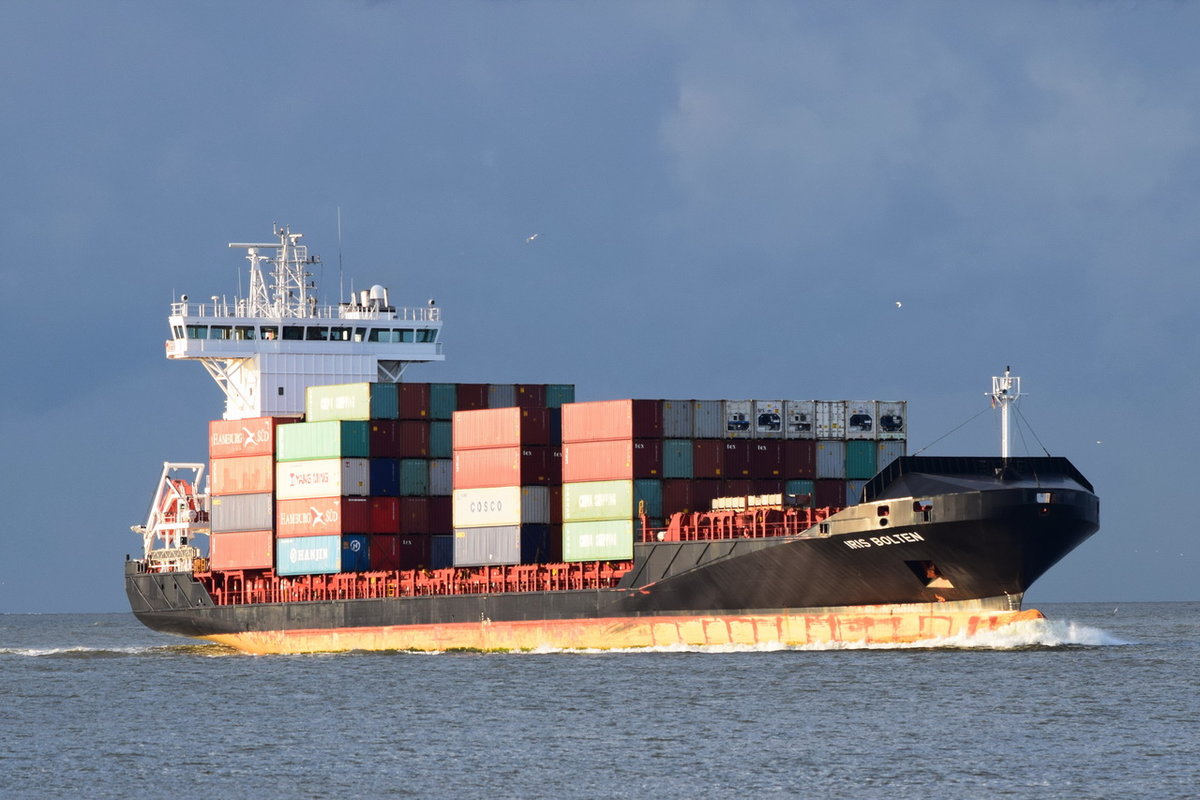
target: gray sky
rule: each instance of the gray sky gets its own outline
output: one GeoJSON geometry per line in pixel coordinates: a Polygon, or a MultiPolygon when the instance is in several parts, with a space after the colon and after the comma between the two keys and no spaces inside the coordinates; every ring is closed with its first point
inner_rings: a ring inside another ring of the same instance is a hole
{"type": "MultiPolygon", "coordinates": [[[[175,293],[234,295],[246,261],[225,243],[263,239],[275,222],[290,224],[324,260],[322,287],[337,299],[337,208],[341,209],[346,282],[386,284],[401,305],[435,298],[444,311],[447,362],[408,373],[411,380],[576,383],[579,397],[908,399],[912,451],[932,442],[983,408],[991,377],[1010,363],[1025,382],[1021,413],[1052,454],[1068,456],[1098,488],[1103,529],[1032,588],[1030,601],[1197,600],[1200,553],[1186,510],[1198,478],[1197,260],[1200,256],[1200,5],[1192,3],[395,2],[9,3],[0,12],[0,225],[3,322],[0,488],[3,500],[0,612],[124,610],[123,555],[141,550],[128,526],[143,520],[162,461],[203,459],[207,419],[221,415],[222,395],[199,365],[165,361],[167,306],[175,293]]],[[[945,455],[997,452],[998,422],[987,413],[927,452],[945,455]]]]}

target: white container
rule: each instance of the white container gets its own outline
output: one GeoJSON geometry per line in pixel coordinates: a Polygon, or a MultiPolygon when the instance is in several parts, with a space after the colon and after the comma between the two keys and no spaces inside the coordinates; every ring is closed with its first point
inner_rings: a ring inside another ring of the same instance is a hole
{"type": "Polygon", "coordinates": [[[661,405],[662,411],[662,438],[692,438],[694,422],[693,400],[663,400],[661,405]]]}
{"type": "Polygon", "coordinates": [[[455,490],[452,495],[453,525],[455,529],[508,526],[524,524],[548,524],[550,519],[549,486],[533,486],[527,487],[511,486],[507,487],[455,490]]]}
{"type": "Polygon", "coordinates": [[[722,412],[723,426],[722,437],[730,439],[748,439],[753,437],[753,401],[747,400],[723,400],[722,405],[722,412]]]}
{"type": "Polygon", "coordinates": [[[905,440],[907,436],[907,401],[878,401],[877,406],[877,434],[875,438],[882,440],[905,440]]]}
{"type": "Polygon", "coordinates": [[[754,438],[784,438],[784,403],[780,400],[755,400],[754,404],[753,419],[754,438]]]}
{"type": "Polygon", "coordinates": [[[847,406],[845,439],[875,439],[877,414],[875,401],[848,401],[847,406]]]}
{"type": "Polygon", "coordinates": [[[817,439],[840,440],[845,438],[846,430],[846,401],[815,401],[816,421],[816,435],[817,439]]]}
{"type": "Polygon", "coordinates": [[[362,458],[349,459],[323,459],[307,461],[281,462],[276,464],[276,498],[282,500],[342,496],[370,496],[369,460],[362,458]]]}
{"type": "Polygon", "coordinates": [[[816,438],[815,402],[810,400],[790,400],[784,402],[784,436],[788,439],[812,439],[816,438]]]}

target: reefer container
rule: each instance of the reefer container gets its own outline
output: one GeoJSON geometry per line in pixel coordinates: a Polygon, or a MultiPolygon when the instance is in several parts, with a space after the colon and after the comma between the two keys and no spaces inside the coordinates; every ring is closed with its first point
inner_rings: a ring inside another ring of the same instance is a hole
{"type": "Polygon", "coordinates": [[[374,530],[371,505],[373,500],[366,497],[324,497],[287,500],[278,500],[275,518],[276,535],[281,538],[321,535],[340,535],[346,533],[368,533],[374,530]]]}
{"type": "Polygon", "coordinates": [[[249,456],[229,457],[214,459],[211,463],[209,485],[211,495],[255,494],[271,492],[275,485],[275,467],[273,455],[249,456]]]}
{"type": "Polygon", "coordinates": [[[722,400],[723,437],[728,439],[751,438],[753,434],[753,402],[749,400],[722,400]]]}
{"type": "Polygon", "coordinates": [[[694,413],[693,400],[662,400],[662,434],[663,438],[682,439],[689,439],[693,437],[694,419],[694,413]]]}
{"type": "Polygon", "coordinates": [[[816,438],[821,439],[844,439],[846,432],[846,401],[815,401],[816,423],[816,438]]]}
{"type": "Polygon", "coordinates": [[[282,427],[277,432],[276,461],[288,461],[339,458],[366,458],[374,454],[370,452],[370,423],[366,421],[331,420],[319,422],[300,422],[282,427]]]}
{"type": "Polygon", "coordinates": [[[549,554],[549,525],[521,525],[454,529],[454,566],[463,567],[496,564],[544,563],[549,554]]]}
{"type": "Polygon", "coordinates": [[[351,420],[396,419],[399,413],[397,383],[355,383],[306,387],[305,419],[310,422],[329,420],[351,420]]]}
{"type": "Polygon", "coordinates": [[[867,440],[851,440],[846,442],[846,455],[845,478],[856,480],[864,480],[873,477],[877,471],[877,457],[876,442],[867,440]]]}
{"type": "Polygon", "coordinates": [[[818,440],[816,444],[816,475],[817,479],[828,478],[845,478],[845,465],[846,441],[840,441],[818,440]]]}
{"type": "Polygon", "coordinates": [[[283,462],[276,464],[276,496],[278,500],[340,496],[369,496],[371,492],[369,473],[370,459],[325,459],[311,461],[283,462]]]}
{"type": "Polygon", "coordinates": [[[601,560],[632,560],[633,552],[635,523],[632,519],[594,521],[564,522],[562,534],[563,548],[563,561],[570,562],[601,560]]]}
{"type": "Polygon", "coordinates": [[[488,488],[455,490],[452,496],[453,528],[495,527],[525,524],[550,524],[551,516],[549,486],[532,486],[528,487],[510,486],[488,488]]]}
{"type": "Polygon", "coordinates": [[[693,438],[700,439],[723,438],[725,423],[723,416],[723,402],[719,400],[698,400],[692,402],[693,414],[693,438]]]}
{"type": "Polygon", "coordinates": [[[268,417],[232,420],[214,420],[209,423],[209,455],[211,459],[242,456],[274,455],[276,426],[294,421],[290,418],[268,417]]]}
{"type": "Polygon", "coordinates": [[[655,400],[623,399],[625,400],[602,401],[565,404],[562,408],[562,430],[563,442],[591,442],[605,440],[621,440],[662,438],[662,420],[661,401],[655,400]]]}
{"type": "Polygon", "coordinates": [[[753,430],[755,438],[783,438],[785,434],[784,427],[784,402],[779,400],[755,400],[753,414],[753,430]]]}
{"type": "Polygon", "coordinates": [[[863,440],[876,438],[876,403],[872,401],[849,401],[847,404],[846,439],[858,439],[863,440]]]}
{"type": "Polygon", "coordinates": [[[883,440],[899,439],[906,439],[907,431],[906,401],[881,401],[877,403],[878,421],[878,434],[876,438],[883,440]]]}
{"type": "Polygon", "coordinates": [[[631,440],[630,439],[563,443],[562,483],[660,477],[662,466],[662,440],[652,439],[631,440]]]}
{"type": "Polygon", "coordinates": [[[663,467],[662,474],[663,478],[693,478],[693,439],[687,438],[685,439],[664,439],[662,444],[663,454],[663,467]]]}
{"type": "Polygon", "coordinates": [[[454,450],[462,450],[549,444],[550,410],[545,408],[530,408],[508,407],[502,408],[457,412],[453,416],[453,428],[452,437],[454,450]]]}
{"type": "Polygon", "coordinates": [[[815,405],[814,401],[789,400],[784,402],[784,433],[786,439],[814,439],[816,435],[815,405]]]}
{"type": "Polygon", "coordinates": [[[265,569],[273,566],[273,535],[271,530],[215,533],[210,535],[209,548],[209,568],[216,571],[244,569],[265,569]]]}
{"type": "Polygon", "coordinates": [[[210,526],[213,533],[240,531],[258,531],[271,529],[274,525],[274,493],[264,493],[218,496],[212,496],[210,502],[210,526]]]}

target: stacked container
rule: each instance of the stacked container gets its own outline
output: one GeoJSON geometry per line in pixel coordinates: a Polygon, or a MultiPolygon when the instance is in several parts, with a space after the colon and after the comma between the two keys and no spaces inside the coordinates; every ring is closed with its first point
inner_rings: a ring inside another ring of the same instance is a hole
{"type": "Polygon", "coordinates": [[[274,473],[273,454],[277,432],[282,423],[293,422],[287,418],[261,417],[238,420],[215,420],[209,423],[210,489],[211,528],[209,554],[210,568],[216,570],[265,569],[273,566],[274,516],[274,473]]]}

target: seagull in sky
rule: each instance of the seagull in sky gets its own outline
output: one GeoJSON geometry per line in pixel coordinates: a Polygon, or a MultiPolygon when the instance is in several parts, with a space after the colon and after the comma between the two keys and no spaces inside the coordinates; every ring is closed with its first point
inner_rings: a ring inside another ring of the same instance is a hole
{"type": "Polygon", "coordinates": [[[540,233],[535,233],[525,239],[526,244],[530,244],[534,242],[540,235],[540,233]]]}

